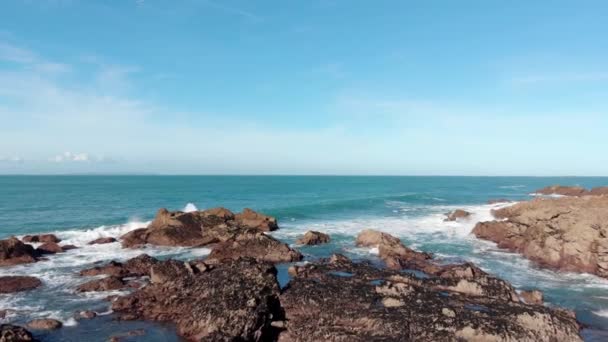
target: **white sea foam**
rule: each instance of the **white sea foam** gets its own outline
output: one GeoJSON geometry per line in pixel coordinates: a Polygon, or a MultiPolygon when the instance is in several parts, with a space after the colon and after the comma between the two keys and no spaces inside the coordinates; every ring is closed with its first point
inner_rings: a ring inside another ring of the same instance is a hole
{"type": "Polygon", "coordinates": [[[593,311],[593,314],[603,317],[607,317],[608,319],[608,309],[601,309],[603,310],[593,311]]]}
{"type": "Polygon", "coordinates": [[[198,211],[198,208],[192,203],[188,203],[184,208],[182,211],[187,213],[191,212],[198,211]]]}
{"type": "Polygon", "coordinates": [[[500,189],[518,189],[526,187],[525,185],[507,185],[503,186],[499,186],[500,189]]]}

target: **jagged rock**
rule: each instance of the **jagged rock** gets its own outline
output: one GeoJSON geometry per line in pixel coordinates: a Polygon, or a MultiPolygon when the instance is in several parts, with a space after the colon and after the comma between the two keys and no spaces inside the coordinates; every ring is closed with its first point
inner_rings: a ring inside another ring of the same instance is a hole
{"type": "Polygon", "coordinates": [[[542,195],[552,195],[573,196],[582,196],[587,194],[587,190],[585,188],[577,186],[568,186],[555,185],[551,186],[536,190],[534,193],[542,195]]]}
{"type": "Polygon", "coordinates": [[[519,253],[543,266],[567,271],[592,273],[604,277],[608,277],[608,196],[582,196],[584,197],[541,198],[493,211],[494,216],[500,221],[481,222],[476,225],[472,232],[479,238],[489,240],[497,243],[499,248],[505,248],[519,253]]]}
{"type": "Polygon", "coordinates": [[[28,244],[25,244],[16,238],[12,237],[4,240],[0,240],[0,266],[7,266],[26,263],[32,263],[37,261],[37,254],[32,246],[28,244]]]}
{"type": "Polygon", "coordinates": [[[192,268],[187,266],[188,264],[184,262],[175,260],[167,260],[169,261],[159,263],[153,266],[152,267],[150,273],[151,282],[154,284],[159,284],[172,281],[178,279],[189,276],[193,272],[192,268]]]}
{"type": "Polygon", "coordinates": [[[9,324],[2,324],[0,327],[0,341],[3,342],[38,342],[29,331],[22,327],[9,324]]]}
{"type": "Polygon", "coordinates": [[[62,323],[60,321],[53,319],[36,319],[31,321],[27,324],[28,328],[35,330],[54,330],[58,329],[62,327],[62,323]]]}
{"type": "Polygon", "coordinates": [[[273,231],[279,228],[278,227],[277,220],[273,217],[268,216],[254,211],[248,208],[245,208],[242,213],[236,214],[235,218],[239,224],[247,228],[255,229],[263,231],[273,231]]]}
{"type": "Polygon", "coordinates": [[[378,247],[379,257],[386,263],[387,267],[395,269],[408,268],[420,269],[426,266],[428,260],[433,257],[427,253],[418,252],[404,246],[398,238],[386,233],[368,229],[360,232],[357,237],[356,245],[366,247],[378,247]]]}
{"type": "MultiPolygon", "coordinates": [[[[256,262],[250,259],[235,261],[227,261],[206,272],[181,272],[172,281],[155,282],[125,297],[116,298],[111,308],[123,318],[132,319],[142,319],[172,322],[176,324],[179,334],[191,340],[222,341],[261,341],[270,340],[274,333],[270,322],[281,315],[278,299],[279,289],[276,277],[276,269],[270,264],[256,262]]],[[[153,268],[160,269],[163,264],[174,265],[173,261],[165,261],[153,268]]]]}
{"type": "Polygon", "coordinates": [[[64,252],[64,250],[61,246],[54,242],[46,242],[36,248],[36,252],[41,255],[44,254],[53,254],[60,253],[64,252]]]}
{"type": "Polygon", "coordinates": [[[451,212],[447,213],[446,214],[447,218],[443,221],[456,221],[458,220],[467,218],[471,216],[471,213],[464,210],[458,209],[451,212]]]}
{"type": "Polygon", "coordinates": [[[29,276],[0,276],[0,293],[11,293],[25,291],[37,288],[41,286],[42,282],[38,278],[29,276]]]}
{"type": "Polygon", "coordinates": [[[529,291],[521,291],[520,296],[526,303],[533,304],[542,305],[543,303],[544,298],[543,297],[543,293],[539,290],[531,290],[529,291]]]}
{"type": "Polygon", "coordinates": [[[45,243],[49,242],[58,243],[62,241],[59,238],[53,234],[43,234],[39,235],[25,235],[22,239],[23,242],[31,243],[34,242],[41,243],[45,243]]]}
{"type": "Polygon", "coordinates": [[[125,282],[119,277],[111,276],[106,278],[98,279],[87,282],[78,286],[76,290],[78,292],[108,291],[122,289],[126,287],[125,282]]]}
{"type": "Polygon", "coordinates": [[[317,231],[308,231],[302,237],[298,239],[296,243],[302,245],[315,245],[327,243],[330,241],[330,236],[327,234],[322,233],[317,231]]]}
{"type": "Polygon", "coordinates": [[[319,262],[300,266],[296,276],[289,284],[281,295],[281,303],[285,311],[286,325],[278,341],[456,341],[460,340],[477,341],[582,341],[579,335],[579,327],[575,319],[568,314],[542,306],[523,304],[511,296],[512,288],[508,283],[495,278],[495,282],[482,285],[479,276],[488,277],[484,274],[477,274],[478,270],[466,270],[469,266],[443,271],[448,277],[435,277],[421,278],[410,274],[394,271],[377,269],[367,262],[353,263],[341,257],[329,262],[319,262]],[[460,286],[465,281],[486,291],[459,291],[470,286],[460,286]],[[494,296],[498,293],[510,293],[505,295],[494,296]],[[471,278],[454,278],[460,275],[471,278]]]}
{"type": "Polygon", "coordinates": [[[80,275],[85,276],[107,275],[119,277],[137,277],[150,275],[150,268],[158,262],[158,260],[146,254],[142,254],[134,258],[130,259],[123,263],[115,261],[111,261],[103,266],[98,266],[80,271],[80,275]]]}
{"type": "Polygon", "coordinates": [[[88,245],[101,244],[105,244],[112,243],[117,241],[115,238],[111,237],[103,237],[99,238],[89,242],[88,245]]]}
{"type": "Polygon", "coordinates": [[[256,230],[245,230],[240,234],[231,239],[215,245],[210,254],[206,260],[211,263],[216,263],[223,260],[235,260],[244,257],[248,257],[253,258],[259,261],[265,261],[275,263],[298,261],[303,258],[302,254],[276,239],[261,232],[256,230]]]}

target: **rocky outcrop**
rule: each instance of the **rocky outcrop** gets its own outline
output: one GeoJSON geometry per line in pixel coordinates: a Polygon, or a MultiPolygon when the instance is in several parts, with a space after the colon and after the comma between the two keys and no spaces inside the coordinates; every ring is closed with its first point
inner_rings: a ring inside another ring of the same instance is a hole
{"type": "Polygon", "coordinates": [[[53,319],[36,319],[32,321],[31,321],[27,324],[28,328],[35,330],[54,330],[58,329],[62,327],[62,323],[60,321],[53,319]]]}
{"type": "Polygon", "coordinates": [[[600,196],[604,195],[608,195],[608,186],[603,186],[605,187],[597,187],[593,188],[589,191],[589,195],[600,196]]]}
{"type": "Polygon", "coordinates": [[[255,230],[247,229],[230,239],[215,245],[206,261],[216,263],[225,260],[234,260],[245,257],[252,258],[261,261],[276,263],[298,261],[303,258],[302,254],[276,239],[259,231],[255,230]]]}
{"type": "Polygon", "coordinates": [[[41,280],[35,277],[27,276],[0,276],[0,293],[9,293],[20,292],[34,289],[40,287],[42,284],[41,280]]]}
{"type": "Polygon", "coordinates": [[[89,292],[106,291],[117,290],[122,289],[126,287],[126,283],[119,277],[113,276],[108,277],[100,279],[96,279],[85,283],[78,286],[76,289],[77,292],[89,292]]]}
{"type": "Polygon", "coordinates": [[[589,190],[579,186],[569,186],[553,185],[535,191],[534,194],[545,195],[550,195],[573,196],[597,196],[608,195],[608,186],[598,187],[593,188],[589,190]]]}
{"type": "Polygon", "coordinates": [[[447,215],[446,219],[444,221],[448,222],[449,221],[456,221],[461,219],[465,219],[471,216],[471,213],[464,210],[458,209],[445,214],[447,215]]]}
{"type": "Polygon", "coordinates": [[[31,333],[22,327],[9,324],[2,324],[0,327],[0,341],[5,342],[36,342],[39,341],[35,339],[31,333]]]}
{"type": "Polygon", "coordinates": [[[255,262],[251,259],[243,259],[219,264],[215,267],[202,270],[192,266],[190,272],[185,263],[166,261],[154,266],[155,272],[170,269],[174,277],[166,277],[136,291],[130,295],[118,298],[113,302],[112,309],[119,314],[122,319],[142,319],[172,322],[177,326],[179,334],[191,340],[222,341],[260,341],[273,340],[274,332],[271,322],[280,318],[281,314],[278,298],[279,290],[276,278],[276,270],[271,264],[255,262]]]}
{"type": "Polygon", "coordinates": [[[64,252],[64,250],[61,246],[54,242],[46,242],[36,248],[36,252],[41,255],[46,254],[53,254],[60,253],[64,252]]]}
{"type": "Polygon", "coordinates": [[[341,256],[326,261],[296,267],[295,277],[280,296],[286,320],[278,341],[455,341],[459,340],[478,341],[581,341],[578,323],[569,313],[541,306],[521,303],[517,297],[512,296],[513,289],[508,283],[492,277],[468,265],[458,265],[442,272],[445,276],[421,277],[402,272],[378,269],[365,262],[354,263],[341,256]]]}
{"type": "Polygon", "coordinates": [[[278,228],[276,219],[256,212],[250,209],[246,209],[241,213],[235,215],[226,208],[214,208],[206,210],[185,213],[180,211],[170,212],[165,209],[160,209],[155,218],[148,227],[134,230],[121,237],[123,247],[132,248],[140,247],[147,244],[166,246],[184,246],[189,247],[202,246],[225,241],[240,233],[244,230],[269,231],[278,228]]]}
{"type": "Polygon", "coordinates": [[[315,245],[327,243],[330,241],[330,236],[327,234],[322,233],[317,231],[307,231],[303,236],[296,241],[297,244],[304,245],[315,245]]]}
{"type": "Polygon", "coordinates": [[[4,240],[0,240],[0,266],[8,266],[27,263],[32,263],[37,261],[37,254],[32,246],[28,244],[25,244],[16,238],[12,237],[4,240]]]}
{"type": "Polygon", "coordinates": [[[389,234],[369,229],[360,232],[357,237],[356,242],[357,246],[378,248],[379,257],[386,263],[387,267],[394,269],[410,268],[414,269],[418,269],[426,267],[427,261],[433,257],[427,253],[418,252],[404,246],[398,238],[394,237],[389,234]]]}
{"type": "Polygon", "coordinates": [[[115,238],[111,237],[102,237],[89,242],[88,241],[88,245],[101,244],[105,244],[112,243],[117,241],[115,238]]]}
{"type": "Polygon", "coordinates": [[[30,243],[45,243],[49,242],[58,243],[62,241],[59,238],[53,234],[43,234],[39,235],[25,235],[22,239],[23,242],[30,243]]]}
{"type": "Polygon", "coordinates": [[[149,276],[151,267],[158,263],[158,260],[146,254],[142,254],[134,258],[128,260],[123,263],[115,261],[111,261],[104,265],[91,268],[80,271],[80,275],[85,276],[89,276],[106,275],[118,277],[132,277],[149,276]]]}
{"type": "Polygon", "coordinates": [[[580,197],[566,197],[549,199],[541,198],[493,211],[494,216],[501,220],[478,223],[472,231],[479,238],[496,242],[500,248],[505,248],[519,253],[543,266],[567,271],[592,273],[604,277],[608,277],[608,196],[584,196],[580,197]]]}

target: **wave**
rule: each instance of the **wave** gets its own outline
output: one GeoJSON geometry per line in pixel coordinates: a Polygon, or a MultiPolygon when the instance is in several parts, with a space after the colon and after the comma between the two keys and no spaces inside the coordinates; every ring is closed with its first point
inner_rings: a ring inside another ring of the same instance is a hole
{"type": "Polygon", "coordinates": [[[525,185],[503,185],[505,186],[500,186],[497,188],[504,189],[512,189],[512,190],[524,188],[527,186],[525,185]]]}
{"type": "Polygon", "coordinates": [[[192,203],[188,203],[184,208],[182,211],[187,213],[190,212],[198,211],[198,208],[192,203]]]}

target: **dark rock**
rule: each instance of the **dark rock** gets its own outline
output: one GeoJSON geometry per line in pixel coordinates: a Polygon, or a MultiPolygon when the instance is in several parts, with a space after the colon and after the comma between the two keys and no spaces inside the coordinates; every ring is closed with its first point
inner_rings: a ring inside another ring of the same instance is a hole
{"type": "Polygon", "coordinates": [[[54,242],[47,242],[40,245],[37,249],[36,247],[36,252],[41,255],[46,254],[53,254],[60,253],[64,252],[64,249],[56,243],[54,242]]]}
{"type": "MultiPolygon", "coordinates": [[[[220,341],[260,341],[271,340],[272,332],[271,321],[280,315],[280,311],[278,299],[279,289],[276,277],[276,269],[270,264],[258,263],[250,259],[249,260],[227,261],[208,271],[196,273],[179,271],[175,278],[170,281],[155,282],[125,297],[117,298],[111,306],[122,318],[152,320],[172,322],[176,324],[179,334],[191,340],[220,341]]],[[[153,267],[161,270],[167,263],[167,269],[171,269],[178,264],[173,261],[165,261],[153,267]]]]}
{"type": "Polygon", "coordinates": [[[99,238],[89,242],[88,245],[113,243],[117,241],[115,238],[111,237],[103,237],[99,238]]]}
{"type": "Polygon", "coordinates": [[[0,327],[0,342],[36,342],[39,341],[35,339],[31,333],[22,327],[9,324],[2,324],[0,327]]]}
{"type": "Polygon", "coordinates": [[[158,262],[158,260],[146,254],[142,254],[134,258],[130,259],[123,263],[115,261],[111,261],[103,266],[98,266],[80,271],[80,275],[85,276],[107,275],[119,277],[137,277],[150,275],[150,268],[158,262]]]}
{"type": "Polygon", "coordinates": [[[111,276],[106,278],[98,279],[87,282],[78,286],[76,290],[78,292],[106,291],[117,290],[122,289],[126,287],[125,282],[119,277],[111,276]]]}
{"type": "Polygon", "coordinates": [[[92,319],[96,317],[97,317],[97,313],[93,311],[89,310],[85,310],[87,311],[82,311],[77,313],[77,318],[82,319],[92,319]]]}
{"type": "Polygon", "coordinates": [[[53,319],[36,319],[31,321],[27,324],[28,328],[35,330],[54,330],[58,329],[62,327],[62,323],[60,321],[53,319]]]}
{"type": "Polygon", "coordinates": [[[315,245],[327,243],[330,241],[330,236],[326,234],[316,231],[308,231],[302,237],[298,239],[296,243],[298,244],[305,245],[315,245]]]}
{"type": "Polygon", "coordinates": [[[178,279],[186,277],[192,274],[193,272],[191,268],[187,266],[188,264],[184,262],[175,260],[169,260],[164,262],[160,262],[155,265],[151,267],[150,275],[150,279],[153,284],[158,284],[172,281],[178,279]]]}
{"type": "Polygon", "coordinates": [[[286,244],[257,230],[245,230],[240,234],[231,239],[216,245],[215,246],[206,260],[211,263],[216,263],[223,260],[235,260],[244,257],[248,257],[253,258],[259,261],[265,261],[275,263],[298,261],[303,258],[301,253],[292,249],[286,244]]]}
{"type": "Polygon", "coordinates": [[[25,291],[37,288],[41,286],[42,282],[38,278],[29,276],[0,276],[0,293],[11,293],[25,291]]]}
{"type": "Polygon", "coordinates": [[[447,213],[446,214],[447,218],[443,221],[456,221],[461,219],[465,219],[471,216],[471,213],[460,209],[458,209],[451,212],[447,213]]]}
{"type": "Polygon", "coordinates": [[[330,262],[319,262],[300,266],[296,276],[289,284],[281,296],[281,303],[285,311],[285,329],[279,337],[279,341],[502,341],[582,341],[579,335],[579,327],[575,319],[564,312],[537,305],[525,305],[509,295],[494,295],[498,293],[511,293],[512,287],[507,283],[495,278],[495,282],[488,282],[478,277],[490,277],[476,269],[468,269],[470,265],[439,271],[447,277],[420,278],[403,272],[377,269],[367,262],[354,263],[339,257],[330,262]]]}
{"type": "Polygon", "coordinates": [[[45,243],[50,242],[57,243],[61,242],[61,240],[53,234],[43,234],[39,235],[27,235],[22,238],[22,241],[25,242],[30,243],[34,242],[41,243],[45,243]]]}
{"type": "Polygon", "coordinates": [[[37,254],[34,249],[31,245],[22,243],[21,241],[13,237],[4,240],[0,240],[0,266],[9,266],[19,264],[28,263],[32,263],[37,261],[37,254]]]}
{"type": "Polygon", "coordinates": [[[73,250],[74,249],[78,249],[78,247],[74,245],[68,244],[69,245],[64,245],[60,247],[64,250],[63,251],[73,250]]]}

